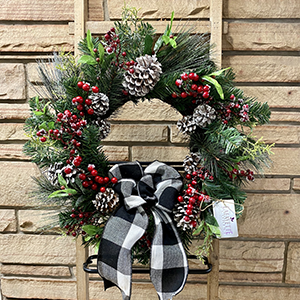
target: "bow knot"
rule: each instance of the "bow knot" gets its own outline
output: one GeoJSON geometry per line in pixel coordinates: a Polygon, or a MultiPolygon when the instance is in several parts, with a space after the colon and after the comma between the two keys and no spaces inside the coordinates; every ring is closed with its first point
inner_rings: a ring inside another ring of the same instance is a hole
{"type": "Polygon", "coordinates": [[[110,177],[116,177],[118,181],[114,188],[123,203],[107,223],[103,233],[98,256],[98,271],[104,280],[105,288],[115,285],[119,287],[122,292],[123,300],[129,300],[131,292],[131,247],[143,236],[148,224],[148,217],[143,206],[151,207],[151,211],[154,217],[156,227],[152,242],[150,276],[160,300],[170,299],[184,288],[188,272],[188,265],[186,255],[175,227],[168,213],[172,212],[178,193],[182,186],[179,172],[163,163],[155,161],[144,170],[138,162],[119,164],[111,168],[109,172],[110,177]]]}

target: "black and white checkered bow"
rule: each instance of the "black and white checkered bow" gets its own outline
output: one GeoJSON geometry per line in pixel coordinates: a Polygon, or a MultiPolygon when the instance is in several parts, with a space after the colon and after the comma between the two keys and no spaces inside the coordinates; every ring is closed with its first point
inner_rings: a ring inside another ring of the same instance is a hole
{"type": "Polygon", "coordinates": [[[110,169],[110,176],[118,178],[118,182],[114,188],[124,203],[108,221],[105,228],[100,245],[97,265],[99,274],[104,280],[105,289],[115,285],[121,290],[124,300],[129,300],[131,293],[131,276],[132,272],[131,251],[132,246],[142,237],[148,225],[148,217],[144,209],[143,204],[151,205],[151,210],[154,217],[156,227],[151,248],[151,259],[150,276],[160,300],[171,299],[183,289],[188,275],[188,261],[182,243],[169,215],[173,209],[178,193],[182,186],[179,173],[171,167],[163,163],[155,161],[146,168],[144,172],[141,166],[138,162],[119,164],[110,169]]]}

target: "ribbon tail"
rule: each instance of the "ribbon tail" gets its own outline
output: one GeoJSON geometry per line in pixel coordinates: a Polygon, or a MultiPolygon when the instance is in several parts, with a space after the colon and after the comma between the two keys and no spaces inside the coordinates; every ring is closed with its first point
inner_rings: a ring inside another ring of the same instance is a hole
{"type": "Polygon", "coordinates": [[[153,207],[152,211],[154,218],[156,227],[152,244],[151,253],[151,265],[150,274],[151,280],[156,290],[160,300],[166,300],[171,299],[182,290],[186,282],[188,274],[188,262],[184,248],[170,216],[165,212],[153,207]]]}
{"type": "Polygon", "coordinates": [[[131,249],[136,242],[144,233],[148,224],[148,217],[142,207],[128,211],[122,205],[109,220],[106,225],[103,233],[99,248],[97,265],[99,274],[104,279],[105,285],[105,289],[115,285],[122,291],[123,300],[129,300],[131,295],[132,278],[131,249]]]}

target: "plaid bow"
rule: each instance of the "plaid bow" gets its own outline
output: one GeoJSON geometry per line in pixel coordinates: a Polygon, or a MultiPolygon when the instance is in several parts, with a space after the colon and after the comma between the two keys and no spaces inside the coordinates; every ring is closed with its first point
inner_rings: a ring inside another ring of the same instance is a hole
{"type": "Polygon", "coordinates": [[[131,276],[132,272],[131,253],[132,246],[142,237],[148,226],[148,217],[142,205],[146,204],[151,206],[151,210],[154,217],[156,227],[151,248],[151,259],[150,276],[160,300],[171,299],[183,289],[188,275],[188,261],[177,231],[168,213],[172,212],[178,193],[182,186],[179,173],[171,167],[163,163],[156,161],[148,166],[144,171],[138,162],[119,164],[110,169],[110,176],[118,178],[118,182],[114,188],[124,203],[109,220],[105,227],[100,245],[97,264],[98,272],[103,279],[105,289],[115,285],[120,289],[124,300],[129,300],[131,293],[131,276]]]}

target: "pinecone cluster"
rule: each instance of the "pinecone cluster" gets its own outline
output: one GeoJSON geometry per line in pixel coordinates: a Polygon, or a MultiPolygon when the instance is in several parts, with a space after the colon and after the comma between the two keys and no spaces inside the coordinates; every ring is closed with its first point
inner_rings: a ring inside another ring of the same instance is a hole
{"type": "Polygon", "coordinates": [[[96,195],[95,200],[92,201],[95,207],[99,212],[104,213],[109,213],[113,211],[117,206],[119,202],[119,198],[112,188],[106,188],[105,192],[100,192],[96,195]]]}
{"type": "Polygon", "coordinates": [[[100,119],[94,120],[93,119],[92,123],[99,127],[100,135],[100,139],[102,140],[106,138],[109,134],[111,129],[110,123],[105,120],[107,119],[102,119],[98,118],[100,119]]]}
{"type": "Polygon", "coordinates": [[[109,99],[106,94],[100,93],[91,93],[93,94],[89,95],[88,99],[92,100],[92,102],[90,106],[94,111],[94,114],[98,116],[100,116],[105,115],[109,108],[109,99]]]}
{"type": "Polygon", "coordinates": [[[147,55],[136,58],[137,63],[125,73],[124,78],[123,85],[125,89],[130,93],[128,94],[138,97],[143,97],[152,90],[158,81],[162,72],[161,65],[157,60],[156,54],[151,56],[146,54],[147,55]]]}
{"type": "Polygon", "coordinates": [[[59,184],[58,179],[58,174],[60,174],[66,181],[68,185],[70,182],[74,183],[77,176],[80,172],[80,169],[72,168],[74,167],[70,165],[64,166],[65,165],[61,162],[55,162],[54,164],[49,166],[49,167],[45,172],[47,176],[49,181],[54,185],[58,185],[59,184]],[[67,168],[71,168],[73,170],[68,174],[67,174],[63,171],[67,168]]]}
{"type": "Polygon", "coordinates": [[[189,134],[195,131],[196,127],[204,127],[212,122],[216,117],[216,113],[215,109],[210,106],[206,104],[201,104],[194,109],[193,115],[184,116],[183,119],[178,121],[177,123],[177,127],[179,131],[185,134],[189,134]]]}
{"type": "Polygon", "coordinates": [[[197,153],[190,153],[190,155],[188,155],[184,158],[183,163],[184,171],[189,174],[191,174],[196,171],[199,167],[200,162],[201,160],[201,156],[197,153]]]}

